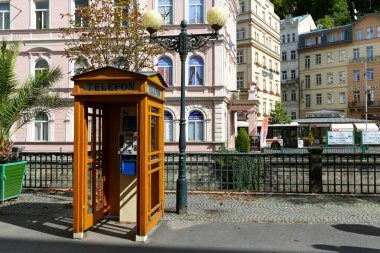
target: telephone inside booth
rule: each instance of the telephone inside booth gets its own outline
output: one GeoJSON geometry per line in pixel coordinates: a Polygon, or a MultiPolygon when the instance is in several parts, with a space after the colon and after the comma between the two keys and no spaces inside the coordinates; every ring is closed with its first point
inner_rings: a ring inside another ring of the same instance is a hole
{"type": "Polygon", "coordinates": [[[121,109],[121,130],[119,134],[119,152],[121,163],[121,174],[126,175],[136,175],[136,167],[137,145],[137,124],[136,107],[127,107],[121,109]]]}

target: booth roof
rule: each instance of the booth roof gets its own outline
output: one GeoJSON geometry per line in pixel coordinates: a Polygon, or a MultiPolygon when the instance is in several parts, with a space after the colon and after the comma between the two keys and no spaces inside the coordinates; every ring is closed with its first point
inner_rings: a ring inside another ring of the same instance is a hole
{"type": "Polygon", "coordinates": [[[356,128],[361,131],[378,131],[379,129],[379,127],[374,123],[355,123],[356,128]]]}

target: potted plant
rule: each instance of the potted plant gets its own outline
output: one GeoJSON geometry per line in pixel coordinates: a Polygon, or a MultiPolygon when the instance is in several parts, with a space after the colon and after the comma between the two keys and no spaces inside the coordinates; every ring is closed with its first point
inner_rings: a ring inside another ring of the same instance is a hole
{"type": "Polygon", "coordinates": [[[0,201],[2,202],[8,199],[16,197],[20,195],[21,189],[26,167],[26,161],[18,161],[12,154],[13,143],[12,136],[23,126],[34,119],[37,114],[47,112],[48,108],[55,108],[64,106],[63,101],[56,96],[49,94],[49,88],[62,77],[61,69],[57,68],[44,70],[29,78],[21,86],[16,79],[15,67],[21,44],[20,42],[11,42],[3,41],[0,48],[0,201]]]}

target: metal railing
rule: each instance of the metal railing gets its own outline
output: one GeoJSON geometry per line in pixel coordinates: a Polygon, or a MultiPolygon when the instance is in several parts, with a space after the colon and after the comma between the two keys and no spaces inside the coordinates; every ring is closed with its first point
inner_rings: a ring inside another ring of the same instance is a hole
{"type": "MultiPolygon", "coordinates": [[[[186,159],[188,186],[189,191],[234,191],[257,192],[290,193],[311,193],[310,182],[312,181],[310,171],[310,154],[304,148],[302,152],[274,153],[188,153],[186,159]]],[[[323,193],[374,194],[380,194],[380,153],[345,153],[329,151],[321,155],[322,162],[321,173],[321,187],[323,193]]],[[[28,166],[24,183],[24,188],[72,188],[73,170],[73,153],[40,153],[22,152],[21,158],[28,161],[28,166]]],[[[165,153],[165,174],[164,178],[166,190],[175,190],[178,173],[178,153],[165,153]]]]}
{"type": "Polygon", "coordinates": [[[20,155],[22,160],[28,161],[26,174],[24,182],[22,187],[29,188],[72,188],[73,186],[72,182],[73,176],[73,153],[54,152],[44,153],[26,152],[22,152],[20,155]]]}

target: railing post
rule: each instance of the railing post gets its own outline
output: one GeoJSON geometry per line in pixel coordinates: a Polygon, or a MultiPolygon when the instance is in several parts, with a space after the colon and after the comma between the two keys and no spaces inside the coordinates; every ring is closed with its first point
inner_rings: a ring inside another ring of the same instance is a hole
{"type": "Polygon", "coordinates": [[[309,156],[309,191],[312,193],[321,193],[323,192],[322,183],[322,156],[323,148],[321,147],[314,147],[312,148],[308,148],[309,156]]]}

